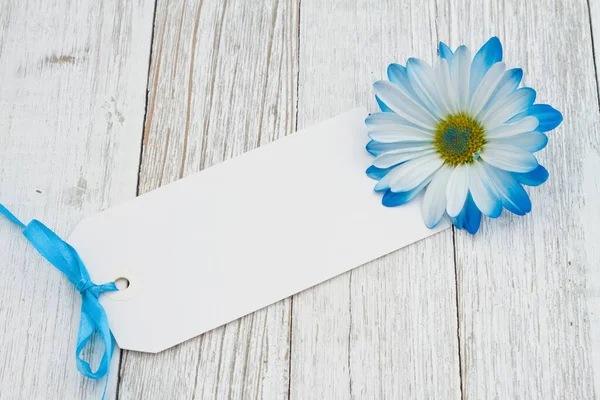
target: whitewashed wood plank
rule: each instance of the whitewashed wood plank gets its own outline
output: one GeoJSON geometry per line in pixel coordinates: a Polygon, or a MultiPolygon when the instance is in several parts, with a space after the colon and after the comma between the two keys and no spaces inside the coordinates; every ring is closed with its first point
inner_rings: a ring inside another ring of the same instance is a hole
{"type": "MultiPolygon", "coordinates": [[[[596,397],[600,391],[600,247],[597,240],[600,236],[600,207],[590,207],[588,216],[584,220],[584,227],[586,233],[585,244],[588,265],[586,287],[588,299],[588,307],[590,323],[591,357],[594,370],[594,386],[596,397]]],[[[589,171],[583,178],[583,189],[586,200],[589,204],[600,204],[600,181],[594,175],[594,171],[600,171],[600,159],[597,153],[586,157],[583,162],[583,171],[589,171]]],[[[592,41],[594,48],[594,70],[596,77],[598,108],[600,110],[600,100],[598,95],[600,91],[600,76],[598,72],[598,65],[600,61],[600,3],[596,1],[587,1],[590,15],[590,23],[592,31],[592,41]]],[[[597,135],[599,126],[595,125],[594,129],[597,135]]]]}
{"type": "MultiPolygon", "coordinates": [[[[159,0],[156,11],[147,118],[140,181],[140,192],[148,191],[272,141],[295,130],[298,4],[294,1],[280,0],[264,0],[257,2],[235,0],[221,1],[193,1],[172,3],[159,0]]],[[[287,397],[289,376],[290,299],[287,299],[159,354],[125,352],[122,364],[119,397],[126,398],[162,399],[217,398],[257,398],[274,399],[287,397]]]]}
{"type": "MultiPolygon", "coordinates": [[[[102,2],[38,1],[9,1],[2,1],[0,19],[0,200],[26,221],[35,217],[45,222],[65,237],[82,217],[135,196],[143,123],[154,1],[106,1],[102,2]]],[[[31,247],[14,227],[5,221],[0,221],[0,391],[1,399],[100,398],[105,381],[90,381],[77,373],[74,356],[80,309],[80,297],[69,282],[31,247]]],[[[119,353],[116,351],[107,398],[113,398],[118,374],[119,353]]]]}
{"type": "Polygon", "coordinates": [[[449,2],[438,1],[438,30],[441,39],[447,40],[454,46],[464,43],[477,47],[493,35],[499,35],[504,45],[505,59],[510,67],[521,66],[525,72],[524,82],[537,90],[539,102],[548,102],[564,112],[565,121],[559,129],[549,133],[550,143],[538,157],[551,173],[549,182],[541,187],[529,190],[533,204],[533,212],[524,218],[506,214],[494,221],[484,220],[481,231],[474,237],[464,232],[456,232],[459,307],[463,389],[465,398],[580,399],[594,398],[593,372],[590,327],[598,328],[598,244],[600,240],[598,228],[598,155],[600,140],[598,133],[598,108],[587,5],[584,1],[513,1],[488,3],[481,8],[466,0],[449,2]],[[586,289],[590,289],[592,311],[597,316],[590,320],[586,289]]]}
{"type": "MultiPolygon", "coordinates": [[[[291,386],[291,399],[404,398],[460,398],[460,390],[454,262],[451,231],[446,231],[294,296],[293,300],[291,386]]],[[[298,128],[305,127],[353,107],[368,105],[371,111],[377,111],[371,84],[386,77],[386,67],[392,62],[404,63],[409,56],[419,56],[431,60],[436,51],[431,45],[437,41],[434,25],[435,10],[429,2],[402,2],[334,1],[302,0],[301,5],[298,128]]],[[[401,229],[403,221],[390,221],[401,229]]]]}

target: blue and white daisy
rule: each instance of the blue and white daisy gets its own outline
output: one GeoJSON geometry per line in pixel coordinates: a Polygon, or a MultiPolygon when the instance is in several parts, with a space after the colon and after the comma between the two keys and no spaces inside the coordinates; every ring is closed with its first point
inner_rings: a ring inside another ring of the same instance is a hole
{"type": "Polygon", "coordinates": [[[434,68],[417,58],[409,58],[405,66],[392,63],[388,69],[388,81],[379,81],[374,84],[375,94],[382,111],[370,115],[366,120],[371,140],[367,146],[367,151],[376,157],[367,172],[368,177],[378,180],[374,190],[383,193],[382,205],[392,207],[404,204],[424,190],[422,213],[425,224],[430,228],[435,227],[446,213],[456,227],[475,233],[479,229],[482,213],[493,218],[498,217],[504,208],[513,213],[523,215],[531,211],[531,200],[522,185],[537,186],[547,181],[548,173],[533,154],[546,146],[548,139],[544,133],[557,127],[563,119],[560,112],[546,104],[533,104],[537,93],[529,87],[519,87],[523,74],[520,68],[508,69],[502,61],[502,47],[499,39],[493,36],[472,58],[469,49],[463,45],[454,52],[444,43],[439,44],[439,57],[434,68]]]}

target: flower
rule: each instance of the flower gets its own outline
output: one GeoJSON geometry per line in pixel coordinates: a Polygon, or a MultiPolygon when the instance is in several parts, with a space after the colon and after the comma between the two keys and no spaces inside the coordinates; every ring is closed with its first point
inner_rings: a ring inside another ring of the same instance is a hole
{"type": "Polygon", "coordinates": [[[456,227],[474,234],[479,229],[482,213],[493,218],[499,217],[503,208],[517,215],[524,215],[531,211],[531,201],[523,186],[537,186],[545,182],[549,175],[533,154],[546,146],[548,139],[544,133],[557,127],[563,119],[561,113],[547,104],[533,104],[537,93],[530,87],[519,87],[523,74],[521,68],[507,69],[502,60],[502,48],[499,38],[493,37],[471,58],[469,49],[463,45],[454,52],[444,43],[439,44],[439,57],[434,68],[417,58],[409,58],[405,66],[392,63],[387,69],[389,81],[374,82],[375,98],[383,111],[369,115],[366,122],[371,140],[365,149],[376,158],[366,172],[368,176],[378,181],[374,191],[383,192],[382,204],[389,207],[398,206],[410,201],[423,191],[422,214],[426,226],[433,229],[446,213],[456,227]]]}

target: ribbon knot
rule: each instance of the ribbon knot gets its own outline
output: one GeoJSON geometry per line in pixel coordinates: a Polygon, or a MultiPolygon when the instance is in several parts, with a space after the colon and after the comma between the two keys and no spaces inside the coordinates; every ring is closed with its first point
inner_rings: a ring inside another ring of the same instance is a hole
{"type": "MultiPolygon", "coordinates": [[[[109,326],[106,314],[98,299],[99,295],[105,292],[118,290],[113,281],[99,286],[92,281],[84,264],[76,250],[43,224],[35,219],[26,226],[0,203],[0,213],[6,217],[12,222],[23,229],[23,234],[39,253],[64,274],[75,287],[82,297],[81,317],[77,340],[76,356],[77,368],[84,376],[94,379],[102,378],[108,374],[115,345],[115,341],[109,326]],[[93,372],[89,363],[81,358],[81,352],[92,338],[94,334],[99,334],[104,344],[104,353],[97,370],[93,372]]],[[[106,380],[102,399],[106,392],[106,380]]]]}
{"type": "Polygon", "coordinates": [[[88,280],[82,278],[76,285],[76,289],[79,293],[83,295],[85,291],[86,291],[91,288],[97,286],[92,281],[88,280]]]}

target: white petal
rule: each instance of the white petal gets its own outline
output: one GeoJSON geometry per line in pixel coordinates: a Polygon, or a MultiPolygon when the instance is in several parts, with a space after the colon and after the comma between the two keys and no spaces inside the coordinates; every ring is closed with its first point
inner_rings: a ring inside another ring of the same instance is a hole
{"type": "Polygon", "coordinates": [[[516,146],[526,151],[531,153],[536,152],[544,148],[548,141],[548,137],[544,134],[540,132],[533,131],[507,137],[499,138],[490,138],[488,143],[493,143],[509,145],[516,146]]]}
{"type": "Polygon", "coordinates": [[[517,122],[509,124],[503,124],[493,129],[486,132],[486,137],[491,138],[500,138],[507,137],[524,133],[533,131],[539,126],[539,122],[536,117],[529,116],[522,119],[517,122]]]}
{"type": "Polygon", "coordinates": [[[452,64],[450,69],[452,82],[457,103],[458,110],[467,110],[469,98],[469,81],[471,61],[471,57],[469,49],[465,46],[460,46],[456,51],[452,61],[452,64]]]}
{"type": "Polygon", "coordinates": [[[423,148],[408,148],[400,149],[384,153],[373,160],[373,165],[378,168],[388,168],[394,165],[431,154],[436,151],[432,145],[430,145],[423,148]]]}
{"type": "Polygon", "coordinates": [[[522,88],[513,92],[506,97],[505,101],[498,105],[495,112],[490,112],[485,118],[481,119],[482,126],[487,130],[491,130],[499,126],[517,114],[527,109],[535,101],[535,90],[528,88],[522,88]]]}
{"type": "Polygon", "coordinates": [[[515,179],[511,173],[494,167],[489,164],[482,162],[481,164],[485,169],[497,193],[498,197],[502,202],[503,206],[508,210],[518,215],[523,215],[531,211],[531,202],[526,192],[520,184],[515,179]]]}
{"type": "Polygon", "coordinates": [[[502,46],[499,39],[496,37],[492,37],[477,51],[473,59],[471,67],[471,72],[470,93],[473,94],[481,82],[489,68],[494,64],[502,60],[502,46]]]}
{"type": "Polygon", "coordinates": [[[489,101],[477,116],[478,121],[484,119],[488,114],[496,111],[498,105],[502,103],[509,94],[516,90],[516,89],[520,83],[522,76],[522,69],[510,69],[504,73],[494,92],[491,96],[489,101]]]}
{"type": "Polygon", "coordinates": [[[495,191],[495,188],[487,173],[479,161],[475,161],[469,168],[469,189],[472,195],[474,201],[478,209],[485,215],[493,217],[497,217],[500,215],[502,208],[502,204],[495,191]]]}
{"type": "Polygon", "coordinates": [[[371,141],[366,145],[366,150],[374,156],[378,156],[382,154],[387,152],[392,151],[403,149],[423,150],[426,146],[430,146],[432,142],[414,141],[407,141],[388,143],[383,143],[375,141],[371,141]]]}
{"type": "Polygon", "coordinates": [[[413,189],[435,172],[443,163],[443,161],[436,152],[407,162],[397,167],[380,180],[381,187],[376,186],[375,190],[379,190],[387,186],[394,192],[404,192],[413,189]]]}
{"type": "Polygon", "coordinates": [[[471,115],[477,115],[487,103],[502,77],[506,68],[505,64],[502,62],[498,62],[491,67],[486,74],[478,87],[473,94],[471,101],[471,115]]]}
{"type": "Polygon", "coordinates": [[[400,125],[395,125],[397,126],[387,128],[389,130],[382,130],[372,131],[368,134],[370,138],[379,142],[386,143],[405,141],[433,141],[433,134],[416,128],[400,125]]]}
{"type": "Polygon", "coordinates": [[[436,83],[435,72],[428,64],[421,60],[416,58],[410,58],[407,62],[407,72],[412,87],[421,100],[432,112],[438,119],[443,119],[447,114],[438,89],[436,83]]]}
{"type": "Polygon", "coordinates": [[[427,188],[423,199],[422,208],[422,213],[425,224],[429,228],[433,228],[441,220],[446,208],[446,189],[449,177],[453,170],[453,168],[447,165],[443,165],[435,174],[432,180],[427,188]]]}
{"type": "Polygon", "coordinates": [[[399,115],[410,122],[427,129],[434,130],[436,125],[437,121],[431,114],[397,86],[390,82],[384,81],[379,81],[374,84],[375,94],[391,109],[399,115]]]}
{"type": "Polygon", "coordinates": [[[491,165],[504,170],[512,172],[526,173],[531,171],[537,167],[538,163],[535,157],[530,153],[515,146],[493,143],[487,143],[480,155],[482,159],[491,165]]]}
{"type": "Polygon", "coordinates": [[[442,58],[440,58],[436,66],[435,73],[436,71],[437,84],[445,109],[448,114],[453,114],[457,112],[455,95],[454,91],[452,87],[452,82],[450,76],[449,67],[446,60],[442,58]]]}
{"type": "Polygon", "coordinates": [[[461,211],[464,205],[468,193],[469,181],[468,164],[463,164],[456,167],[450,176],[446,189],[447,205],[447,212],[450,217],[456,217],[461,211]]]}
{"type": "Polygon", "coordinates": [[[417,130],[421,135],[433,137],[434,131],[416,125],[399,116],[399,115],[393,112],[378,112],[370,115],[365,119],[365,123],[369,132],[384,131],[409,131],[417,133],[417,130]]]}
{"type": "Polygon", "coordinates": [[[392,112],[377,112],[372,114],[371,114],[365,119],[365,123],[369,129],[378,130],[382,130],[389,129],[389,127],[394,127],[398,125],[402,125],[408,122],[397,114],[392,112]]]}
{"type": "Polygon", "coordinates": [[[408,94],[419,104],[423,105],[420,99],[415,92],[410,82],[408,75],[407,68],[398,64],[390,64],[388,67],[388,79],[393,83],[399,86],[404,92],[408,94]]]}

